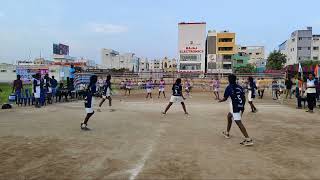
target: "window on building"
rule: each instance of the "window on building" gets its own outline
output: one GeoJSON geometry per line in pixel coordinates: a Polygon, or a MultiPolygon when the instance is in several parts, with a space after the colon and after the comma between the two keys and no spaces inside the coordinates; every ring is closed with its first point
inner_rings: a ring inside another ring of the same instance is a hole
{"type": "Polygon", "coordinates": [[[186,64],[182,63],[181,65],[180,63],[180,69],[183,70],[201,70],[201,64],[186,64]]]}
{"type": "Polygon", "coordinates": [[[237,64],[243,64],[245,62],[242,60],[237,60],[237,64]]]}
{"type": "Polygon", "coordinates": [[[11,71],[14,73],[17,71],[15,70],[11,71]]]}
{"type": "Polygon", "coordinates": [[[320,47],[317,46],[313,47],[313,50],[319,50],[319,48],[320,47]]]}
{"type": "Polygon", "coordinates": [[[260,53],[256,53],[256,55],[260,55],[260,53]]]}
{"type": "Polygon", "coordinates": [[[219,42],[233,42],[233,38],[219,38],[219,42]]]}
{"type": "Polygon", "coordinates": [[[197,55],[187,54],[181,54],[180,57],[180,61],[200,61],[201,59],[200,60],[201,55],[197,55]]]}
{"type": "Polygon", "coordinates": [[[293,37],[292,42],[295,42],[295,38],[294,39],[293,37]]]}
{"type": "Polygon", "coordinates": [[[298,47],[298,50],[302,50],[302,47],[298,47]]]}
{"type": "Polygon", "coordinates": [[[223,69],[231,69],[232,68],[231,64],[223,64],[223,69]]]}
{"type": "Polygon", "coordinates": [[[7,70],[0,70],[0,72],[7,72],[7,70]]]}
{"type": "Polygon", "coordinates": [[[248,48],[246,47],[241,47],[241,50],[246,50],[248,48]]]}
{"type": "Polygon", "coordinates": [[[218,50],[221,51],[232,51],[233,49],[233,47],[219,47],[218,50]]]}
{"type": "Polygon", "coordinates": [[[216,69],[216,63],[214,62],[209,62],[208,65],[208,69],[216,69]]]}
{"type": "Polygon", "coordinates": [[[299,37],[298,40],[303,40],[303,38],[301,37],[299,37]]]}
{"type": "Polygon", "coordinates": [[[314,60],[318,60],[318,56],[314,56],[313,59],[314,60]]]}
{"type": "Polygon", "coordinates": [[[230,55],[223,55],[223,60],[231,60],[232,58],[232,56],[230,55]]]}
{"type": "Polygon", "coordinates": [[[311,47],[308,47],[308,50],[311,50],[311,47]]]}
{"type": "Polygon", "coordinates": [[[252,53],[249,53],[249,55],[252,55],[252,53]]]}

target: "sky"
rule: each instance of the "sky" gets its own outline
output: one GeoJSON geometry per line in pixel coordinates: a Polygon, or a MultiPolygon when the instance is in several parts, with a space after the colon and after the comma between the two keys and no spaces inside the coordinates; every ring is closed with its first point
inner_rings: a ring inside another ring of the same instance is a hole
{"type": "Polygon", "coordinates": [[[306,0],[302,1],[288,0],[192,0],[99,0],[82,1],[78,0],[0,0],[0,62],[6,62],[11,63],[17,60],[24,60],[41,56],[51,60],[53,43],[63,43],[70,46],[70,55],[74,57],[84,57],[100,62],[100,52],[102,48],[110,48],[122,52],[132,52],[141,57],[145,57],[150,59],[168,57],[177,57],[178,53],[178,22],[207,22],[207,30],[228,30],[236,33],[236,43],[243,45],[265,45],[267,53],[277,48],[280,43],[289,38],[290,33],[297,29],[304,29],[308,26],[312,26],[315,34],[320,34],[320,16],[319,12],[320,0],[306,0]]]}

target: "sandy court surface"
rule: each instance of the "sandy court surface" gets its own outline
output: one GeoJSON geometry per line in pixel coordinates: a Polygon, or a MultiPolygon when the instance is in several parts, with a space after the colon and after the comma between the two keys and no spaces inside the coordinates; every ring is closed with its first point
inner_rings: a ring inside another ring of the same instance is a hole
{"type": "Polygon", "coordinates": [[[100,113],[96,112],[88,124],[94,130],[86,132],[80,130],[80,123],[85,115],[82,101],[67,103],[55,104],[39,109],[27,107],[14,109],[0,112],[0,179],[147,179],[318,179],[320,175],[320,129],[320,113],[308,114],[301,110],[297,110],[291,107],[275,103],[270,100],[256,101],[259,112],[255,114],[249,113],[248,108],[243,117],[245,125],[250,135],[254,138],[255,145],[251,147],[244,147],[239,144],[243,139],[240,132],[234,123],[231,132],[232,138],[227,140],[220,134],[226,127],[226,114],[228,110],[228,103],[219,104],[210,97],[208,93],[195,93],[192,98],[186,101],[189,116],[184,115],[181,106],[176,103],[165,117],[160,112],[166,107],[168,99],[161,99],[145,100],[143,96],[122,98],[114,97],[113,113],[105,103],[100,113]]]}

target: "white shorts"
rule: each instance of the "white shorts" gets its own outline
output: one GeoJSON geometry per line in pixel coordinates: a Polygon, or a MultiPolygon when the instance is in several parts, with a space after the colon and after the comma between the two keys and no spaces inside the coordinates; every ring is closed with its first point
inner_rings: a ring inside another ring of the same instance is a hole
{"type": "Polygon", "coordinates": [[[106,94],[101,97],[104,99],[108,99],[106,98],[111,96],[111,92],[109,88],[108,87],[106,94]]]}
{"type": "Polygon", "coordinates": [[[163,88],[159,88],[159,92],[164,92],[166,90],[163,88]]]}
{"type": "Polygon", "coordinates": [[[148,88],[146,89],[147,93],[152,93],[152,89],[150,88],[148,88]]]}
{"type": "Polygon", "coordinates": [[[219,88],[214,88],[214,92],[219,92],[219,88]]]}
{"type": "Polygon", "coordinates": [[[183,99],[182,96],[171,96],[170,101],[172,103],[181,103],[185,101],[183,99]]]}
{"type": "Polygon", "coordinates": [[[253,101],[252,95],[252,91],[250,89],[248,92],[248,101],[251,102],[253,101]]]}
{"type": "Polygon", "coordinates": [[[34,92],[34,98],[40,98],[40,90],[41,92],[40,86],[36,86],[36,92],[34,92]]]}
{"type": "Polygon", "coordinates": [[[232,114],[234,122],[235,121],[241,121],[241,116],[242,118],[241,113],[242,112],[234,113],[233,110],[232,102],[229,103],[230,107],[230,113],[232,114]]]}
{"type": "Polygon", "coordinates": [[[125,86],[127,87],[125,88],[130,90],[131,88],[131,86],[125,86]]]}
{"type": "Polygon", "coordinates": [[[94,99],[92,99],[91,104],[91,108],[85,108],[85,110],[87,114],[95,112],[94,111],[93,107],[94,101],[94,99]]]}

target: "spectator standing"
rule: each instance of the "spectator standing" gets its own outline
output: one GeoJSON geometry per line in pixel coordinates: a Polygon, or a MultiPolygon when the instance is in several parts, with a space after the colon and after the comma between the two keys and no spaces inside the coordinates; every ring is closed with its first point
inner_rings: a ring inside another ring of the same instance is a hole
{"type": "Polygon", "coordinates": [[[58,83],[54,76],[52,76],[52,79],[51,77],[50,82],[52,90],[52,96],[55,97],[56,95],[58,83]]]}
{"type": "Polygon", "coordinates": [[[289,76],[285,82],[286,90],[286,98],[287,100],[289,94],[291,96],[289,96],[291,100],[292,98],[292,91],[291,93],[293,83],[292,82],[291,78],[289,76]]]}
{"type": "Polygon", "coordinates": [[[306,86],[304,87],[308,88],[306,90],[307,96],[308,108],[307,112],[313,113],[313,110],[316,105],[316,86],[318,83],[314,77],[312,73],[310,73],[306,83],[306,86]]]}
{"type": "Polygon", "coordinates": [[[17,75],[17,79],[15,80],[14,80],[12,89],[12,93],[15,93],[16,103],[18,104],[20,102],[22,90],[23,88],[23,83],[21,79],[21,76],[19,75],[17,75]]]}

